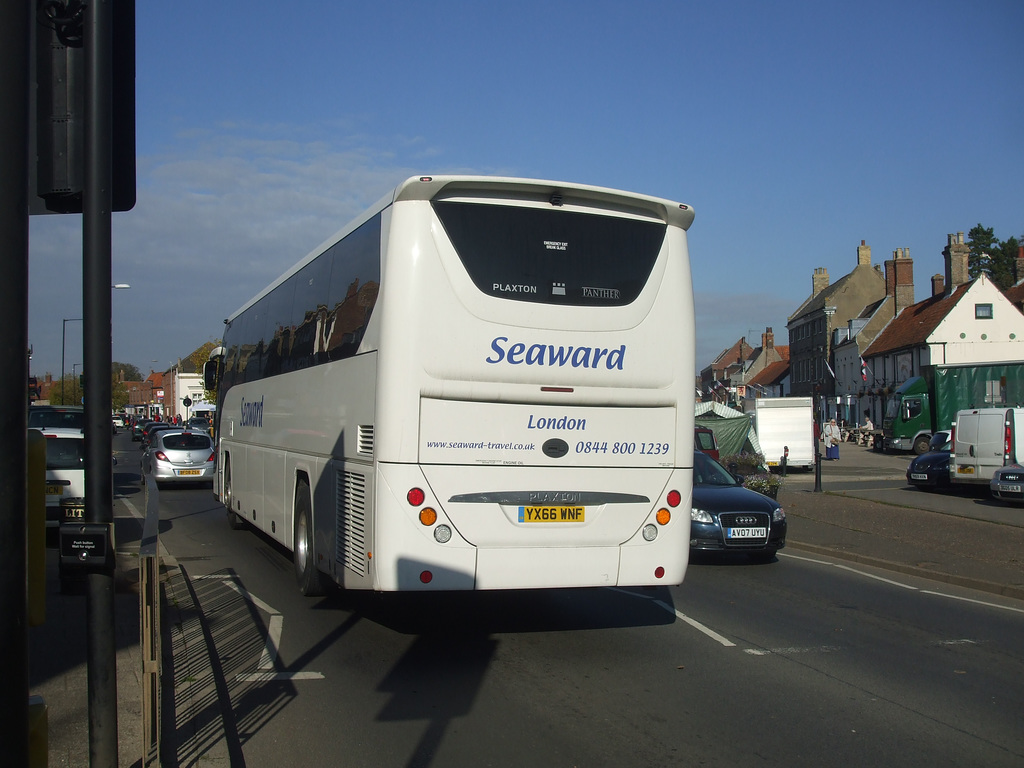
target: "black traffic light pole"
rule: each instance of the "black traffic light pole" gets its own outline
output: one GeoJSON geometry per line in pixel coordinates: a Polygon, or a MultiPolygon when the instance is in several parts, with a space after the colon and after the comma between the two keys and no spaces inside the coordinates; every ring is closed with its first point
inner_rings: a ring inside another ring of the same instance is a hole
{"type": "MultiPolygon", "coordinates": [[[[111,331],[112,96],[113,0],[93,0],[87,7],[84,20],[84,50],[86,69],[85,169],[83,195],[83,300],[84,338],[86,450],[86,493],[85,522],[109,526],[108,548],[114,549],[113,520],[112,439],[110,425],[112,336],[111,331]]],[[[116,648],[114,634],[114,569],[112,556],[109,565],[92,570],[87,577],[87,633],[90,766],[118,766],[116,648]]]]}
{"type": "Polygon", "coordinates": [[[0,575],[0,657],[4,662],[6,680],[0,687],[0,741],[5,765],[28,765],[28,711],[29,678],[28,663],[26,516],[27,432],[26,392],[28,373],[28,186],[30,49],[29,44],[31,5],[23,0],[1,0],[0,7],[0,128],[0,250],[5,276],[0,283],[0,354],[4,362],[0,377],[0,575]]]}

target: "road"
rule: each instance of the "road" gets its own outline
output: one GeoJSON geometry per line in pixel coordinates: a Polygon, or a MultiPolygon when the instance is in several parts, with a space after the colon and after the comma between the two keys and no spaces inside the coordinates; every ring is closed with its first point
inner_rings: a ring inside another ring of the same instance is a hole
{"type": "MultiPolygon", "coordinates": [[[[692,562],[682,587],[652,590],[601,589],[406,596],[333,593],[313,600],[298,595],[288,554],[254,530],[231,531],[208,489],[178,489],[161,492],[161,542],[186,573],[216,653],[209,671],[232,703],[224,724],[234,766],[329,764],[388,766],[572,766],[785,765],[1018,766],[1024,763],[1024,647],[1024,603],[786,549],[775,564],[754,565],[743,559],[701,557],[692,562]]],[[[181,765],[202,757],[179,754],[181,765]]]]}

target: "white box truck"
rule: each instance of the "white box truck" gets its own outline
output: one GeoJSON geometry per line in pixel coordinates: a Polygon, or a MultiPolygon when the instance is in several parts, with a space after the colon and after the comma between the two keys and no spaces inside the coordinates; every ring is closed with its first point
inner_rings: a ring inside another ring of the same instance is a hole
{"type": "Polygon", "coordinates": [[[753,401],[750,411],[753,416],[755,430],[767,465],[771,467],[779,467],[783,456],[788,448],[787,467],[797,467],[810,470],[814,468],[815,458],[813,402],[812,397],[783,397],[779,398],[759,398],[753,401]]]}
{"type": "Polygon", "coordinates": [[[952,425],[950,467],[950,478],[953,483],[976,484],[989,484],[995,471],[1005,465],[1024,460],[1024,408],[991,407],[959,410],[952,425]]]}

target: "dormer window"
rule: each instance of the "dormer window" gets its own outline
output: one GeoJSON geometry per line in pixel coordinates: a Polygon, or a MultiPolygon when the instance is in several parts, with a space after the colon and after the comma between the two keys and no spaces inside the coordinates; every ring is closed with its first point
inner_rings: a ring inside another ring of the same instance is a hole
{"type": "Polygon", "coordinates": [[[989,303],[975,304],[975,318],[978,319],[987,319],[985,320],[993,319],[993,304],[989,303]]]}

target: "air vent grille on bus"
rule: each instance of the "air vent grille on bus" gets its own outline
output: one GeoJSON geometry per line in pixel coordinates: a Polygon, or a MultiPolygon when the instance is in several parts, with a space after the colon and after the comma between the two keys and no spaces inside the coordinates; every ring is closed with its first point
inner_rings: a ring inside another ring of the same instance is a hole
{"type": "Polygon", "coordinates": [[[374,425],[358,425],[358,445],[357,449],[359,454],[372,456],[374,449],[374,425]]]}
{"type": "Polygon", "coordinates": [[[366,543],[366,476],[352,472],[338,471],[336,494],[337,503],[336,528],[337,532],[336,551],[335,559],[361,576],[365,576],[367,572],[366,543]]]}

